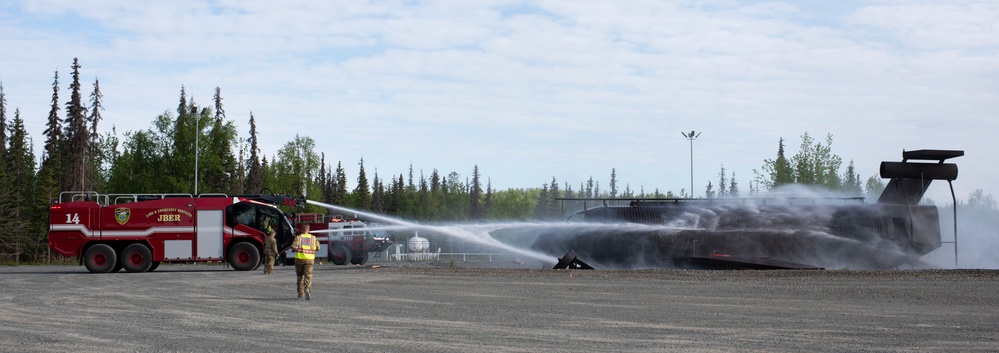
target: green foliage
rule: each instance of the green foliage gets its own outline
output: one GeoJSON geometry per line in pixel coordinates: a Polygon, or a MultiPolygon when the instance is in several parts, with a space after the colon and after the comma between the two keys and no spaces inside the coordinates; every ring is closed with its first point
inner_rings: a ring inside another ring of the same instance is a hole
{"type": "Polygon", "coordinates": [[[723,197],[727,196],[728,192],[728,181],[726,177],[724,165],[720,166],[718,190],[717,195],[719,197],[723,197]]]}
{"type": "MultiPolygon", "coordinates": [[[[617,197],[618,189],[617,191],[616,169],[612,168],[611,176],[610,181],[610,198],[614,198],[617,197]]],[[[553,186],[555,185],[557,184],[553,184],[553,186]]]]}
{"type": "Polygon", "coordinates": [[[868,178],[866,182],[865,187],[866,194],[868,198],[877,198],[882,193],[886,186],[883,180],[877,175],[873,175],[868,178]]]}
{"type": "Polygon", "coordinates": [[[364,161],[362,157],[359,163],[359,171],[356,186],[352,194],[352,208],[362,210],[370,210],[372,203],[372,197],[364,166],[364,161]]]}
{"type": "Polygon", "coordinates": [[[494,220],[528,220],[534,217],[533,207],[538,201],[542,189],[532,188],[530,189],[514,189],[500,190],[493,192],[492,199],[492,207],[486,208],[486,218],[494,220]]]}
{"type": "Polygon", "coordinates": [[[855,166],[853,160],[851,160],[848,165],[843,180],[842,190],[848,194],[851,195],[859,196],[863,194],[863,191],[861,187],[860,175],[856,171],[855,166]]]}
{"type": "Polygon", "coordinates": [[[550,206],[554,198],[550,193],[549,187],[547,183],[545,183],[540,190],[537,202],[534,208],[534,217],[538,219],[552,219],[554,213],[550,206]]]}
{"type": "Polygon", "coordinates": [[[997,202],[991,194],[985,194],[982,189],[977,189],[969,195],[968,202],[968,206],[973,208],[977,208],[987,210],[995,211],[999,210],[997,207],[997,202]]]}
{"type": "Polygon", "coordinates": [[[247,162],[247,174],[245,178],[244,190],[249,193],[258,193],[262,191],[263,187],[263,175],[259,148],[257,142],[257,133],[255,119],[251,111],[249,122],[250,128],[248,140],[249,158],[247,162]]]}
{"type": "Polygon", "coordinates": [[[737,181],[735,175],[735,173],[733,172],[730,180],[728,192],[728,196],[735,198],[740,196],[740,194],[737,181]]]}
{"type": "Polygon", "coordinates": [[[473,168],[472,182],[469,189],[469,215],[471,220],[481,220],[484,216],[484,211],[482,201],[482,189],[480,181],[480,173],[477,165],[473,168]]]}
{"type": "Polygon", "coordinates": [[[3,168],[0,177],[3,187],[0,201],[2,214],[0,214],[0,226],[3,230],[0,240],[0,252],[11,254],[15,253],[20,261],[34,261],[39,249],[44,249],[44,220],[36,210],[36,188],[35,159],[33,149],[21,118],[19,110],[15,110],[14,117],[7,129],[9,133],[9,139],[0,164],[3,168]]]}
{"type": "Polygon", "coordinates": [[[62,142],[63,171],[61,187],[65,190],[94,190],[93,180],[88,180],[92,174],[93,160],[88,154],[93,151],[93,146],[87,118],[87,110],[83,105],[81,86],[79,79],[81,66],[76,58],[74,58],[72,68],[72,81],[70,85],[70,100],[65,104],[66,112],[64,131],[65,138],[62,142]]]}
{"type": "Polygon", "coordinates": [[[776,188],[788,184],[794,183],[794,178],[795,172],[785,155],[784,141],[782,137],[779,141],[777,156],[774,160],[764,160],[763,173],[753,170],[757,175],[758,182],[768,189],[776,188]]]}
{"type": "Polygon", "coordinates": [[[333,184],[332,203],[339,205],[347,205],[348,195],[346,183],[347,178],[346,173],[342,166],[342,163],[338,162],[337,168],[333,180],[333,184]]]}
{"type": "MultiPolygon", "coordinates": [[[[199,193],[234,193],[234,189],[242,189],[243,176],[237,173],[238,164],[232,148],[238,143],[238,133],[234,122],[226,121],[221,97],[220,88],[216,87],[214,99],[215,107],[214,118],[202,115],[199,120],[199,131],[203,131],[204,125],[209,124],[210,128],[207,134],[202,136],[198,144],[199,148],[199,158],[198,165],[200,184],[199,193]]],[[[207,109],[202,111],[208,113],[207,109]]]]}
{"type": "Polygon", "coordinates": [[[276,179],[271,189],[277,193],[284,193],[294,195],[312,195],[317,196],[321,195],[318,183],[316,182],[319,170],[319,156],[315,149],[315,142],[311,137],[296,135],[295,138],[284,145],[278,152],[277,158],[272,163],[273,174],[276,179]]]}
{"type": "MultiPolygon", "coordinates": [[[[833,139],[831,134],[827,135],[825,143],[815,141],[806,131],[801,137],[802,141],[798,152],[788,160],[785,156],[783,139],[781,138],[776,159],[766,159],[761,171],[754,170],[757,182],[766,188],[771,189],[788,184],[793,183],[823,187],[830,190],[849,190],[857,184],[845,185],[839,174],[842,163],[842,158],[832,152],[831,147],[833,139]]],[[[853,171],[848,172],[855,175],[853,171]]]]}
{"type": "Polygon", "coordinates": [[[802,136],[802,142],[798,154],[791,158],[791,162],[795,167],[795,181],[800,184],[822,186],[831,190],[840,190],[842,187],[842,182],[839,177],[839,170],[842,164],[842,158],[837,155],[831,153],[832,135],[827,135],[826,144],[816,143],[806,132],[802,136]]]}

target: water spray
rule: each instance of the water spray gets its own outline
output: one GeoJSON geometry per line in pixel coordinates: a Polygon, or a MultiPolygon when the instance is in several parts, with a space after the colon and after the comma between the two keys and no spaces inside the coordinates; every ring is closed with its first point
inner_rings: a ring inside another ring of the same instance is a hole
{"type": "MultiPolygon", "coordinates": [[[[511,227],[515,224],[461,224],[439,225],[425,225],[396,218],[315,201],[308,200],[307,203],[332,210],[347,213],[351,213],[367,220],[388,224],[389,225],[367,228],[367,230],[420,231],[427,233],[444,235],[453,238],[467,241],[501,250],[547,263],[556,261],[551,256],[536,251],[515,247],[493,238],[490,231],[511,227]]],[[[336,232],[340,230],[331,230],[325,232],[336,232]]]]}

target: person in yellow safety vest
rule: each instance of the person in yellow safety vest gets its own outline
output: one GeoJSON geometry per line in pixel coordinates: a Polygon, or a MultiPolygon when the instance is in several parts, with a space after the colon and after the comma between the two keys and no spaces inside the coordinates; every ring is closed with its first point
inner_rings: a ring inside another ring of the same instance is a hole
{"type": "Polygon", "coordinates": [[[301,225],[301,233],[295,239],[292,244],[292,248],[295,252],[295,266],[297,278],[298,299],[302,299],[304,294],[305,300],[311,300],[311,291],[313,264],[315,257],[315,252],[320,248],[317,239],[309,233],[310,228],[308,224],[301,225]]]}

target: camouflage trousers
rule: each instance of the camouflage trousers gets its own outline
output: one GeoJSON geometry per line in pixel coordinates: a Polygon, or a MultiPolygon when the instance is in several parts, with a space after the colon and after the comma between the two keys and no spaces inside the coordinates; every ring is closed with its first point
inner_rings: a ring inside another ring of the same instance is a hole
{"type": "Polygon", "coordinates": [[[275,261],[275,257],[272,255],[266,255],[265,258],[263,274],[272,274],[273,272],[274,265],[275,261]]]}
{"type": "Polygon", "coordinates": [[[295,266],[297,278],[297,285],[298,295],[301,296],[306,293],[311,293],[311,289],[313,268],[313,264],[314,260],[295,259],[295,266]]]}

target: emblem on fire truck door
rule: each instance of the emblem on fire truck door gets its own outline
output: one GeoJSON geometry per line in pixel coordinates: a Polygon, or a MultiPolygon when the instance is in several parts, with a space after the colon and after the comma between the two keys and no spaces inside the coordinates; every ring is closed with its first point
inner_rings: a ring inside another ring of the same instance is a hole
{"type": "Polygon", "coordinates": [[[128,221],[130,217],[130,209],[122,207],[115,209],[115,218],[117,222],[121,225],[123,225],[128,222],[128,221]]]}

